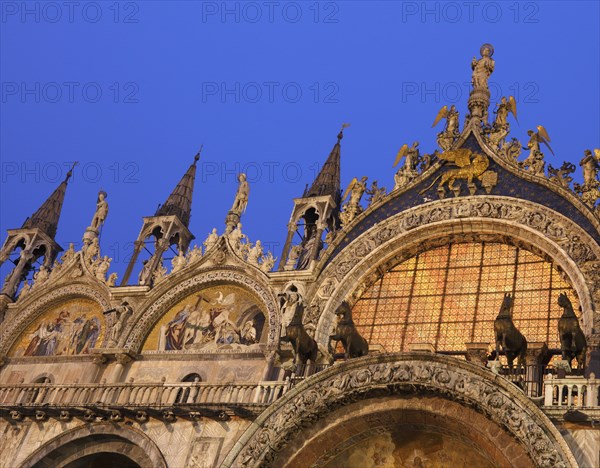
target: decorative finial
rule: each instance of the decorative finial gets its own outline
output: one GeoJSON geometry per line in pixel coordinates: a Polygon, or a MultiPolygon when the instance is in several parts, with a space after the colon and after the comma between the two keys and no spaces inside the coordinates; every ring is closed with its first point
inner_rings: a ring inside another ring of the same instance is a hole
{"type": "Polygon", "coordinates": [[[70,170],[67,172],[66,177],[64,182],[66,183],[72,176],[73,175],[73,171],[76,165],[78,165],[78,162],[74,162],[70,170]]]}
{"type": "Polygon", "coordinates": [[[343,123],[341,127],[341,129],[337,137],[339,143],[343,137],[343,133],[344,129],[350,126],[350,124],[348,123],[343,123]]]}
{"type": "Polygon", "coordinates": [[[202,143],[197,153],[194,158],[194,165],[200,158],[201,152],[203,148],[204,145],[202,143]]]}

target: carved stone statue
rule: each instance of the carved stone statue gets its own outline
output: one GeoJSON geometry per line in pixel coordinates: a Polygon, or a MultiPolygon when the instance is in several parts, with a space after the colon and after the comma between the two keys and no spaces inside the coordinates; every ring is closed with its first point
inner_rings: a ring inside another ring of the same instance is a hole
{"type": "Polygon", "coordinates": [[[501,348],[506,356],[509,368],[512,372],[514,359],[518,357],[518,368],[524,367],[527,348],[527,340],[519,331],[515,326],[512,320],[513,299],[511,294],[505,294],[503,302],[499,313],[494,322],[494,328],[496,344],[496,359],[498,359],[501,348]]]}
{"type": "Polygon", "coordinates": [[[151,280],[151,276],[150,263],[147,259],[143,261],[143,266],[140,272],[138,279],[138,284],[143,286],[146,285],[150,286],[151,280]]]}
{"type": "Polygon", "coordinates": [[[133,312],[133,310],[129,305],[126,301],[119,306],[113,309],[104,312],[104,314],[115,313],[113,324],[110,333],[108,345],[112,347],[117,346],[121,333],[127,322],[133,312]]]}
{"type": "Polygon", "coordinates": [[[305,233],[303,241],[300,245],[301,249],[297,264],[295,269],[301,270],[309,267],[316,248],[317,255],[318,257],[318,253],[322,248],[322,241],[317,235],[317,228],[315,224],[307,224],[305,227],[305,233]]]}
{"type": "MultiPolygon", "coordinates": [[[[579,194],[583,202],[591,208],[593,209],[600,199],[600,181],[598,178],[598,172],[600,168],[600,149],[595,149],[594,154],[589,150],[585,150],[583,159],[579,162],[583,170],[583,175],[584,181],[583,185],[576,183],[574,186],[575,191],[579,194]]],[[[595,210],[600,217],[600,206],[595,210]]]]}
{"type": "Polygon", "coordinates": [[[441,119],[445,118],[446,122],[444,130],[437,135],[437,144],[444,150],[449,150],[456,139],[460,136],[459,125],[459,114],[454,105],[449,108],[447,106],[443,106],[438,113],[432,125],[432,128],[436,126],[441,119]]]}
{"type": "Polygon", "coordinates": [[[367,176],[363,176],[360,181],[356,178],[353,179],[348,186],[342,198],[342,202],[350,195],[349,201],[344,206],[340,215],[340,217],[342,224],[347,225],[357,216],[362,212],[362,208],[360,204],[360,200],[367,189],[366,182],[368,178],[367,176]]]}
{"type": "Polygon", "coordinates": [[[497,104],[496,115],[495,121],[491,127],[487,127],[489,130],[487,135],[490,142],[493,147],[501,146],[509,132],[510,128],[507,119],[509,112],[513,114],[516,120],[516,101],[514,96],[510,96],[508,100],[503,96],[500,103],[497,104]]]}
{"type": "Polygon", "coordinates": [[[375,179],[372,183],[371,188],[365,192],[369,195],[368,202],[369,206],[376,204],[384,198],[386,194],[386,187],[378,187],[377,181],[375,179]]]}
{"type": "Polygon", "coordinates": [[[85,257],[88,262],[91,263],[98,257],[100,256],[100,251],[99,242],[97,237],[94,237],[91,242],[86,248],[85,246],[85,257]]]}
{"type": "Polygon", "coordinates": [[[216,227],[215,229],[214,227],[211,233],[210,232],[207,238],[204,242],[205,252],[208,253],[212,248],[218,242],[219,238],[216,227]]]}
{"type": "Polygon", "coordinates": [[[229,240],[233,249],[238,252],[242,252],[243,248],[243,241],[248,242],[248,237],[242,233],[242,224],[238,223],[235,229],[230,233],[228,235],[229,240]]]}
{"type": "Polygon", "coordinates": [[[302,246],[300,245],[295,245],[291,247],[289,255],[285,265],[284,268],[285,271],[289,271],[294,269],[297,261],[299,257],[302,250],[302,246]]]}
{"type": "Polygon", "coordinates": [[[334,354],[335,346],[331,347],[331,340],[336,342],[341,341],[344,348],[346,360],[367,355],[369,348],[367,341],[359,334],[352,319],[352,310],[345,300],[335,312],[338,318],[335,334],[329,336],[329,340],[330,354],[334,354]]]}
{"type": "Polygon", "coordinates": [[[260,267],[263,272],[267,273],[272,270],[274,266],[277,259],[276,259],[270,251],[268,251],[266,255],[264,255],[262,263],[260,267]]]}
{"type": "Polygon", "coordinates": [[[545,166],[544,155],[540,149],[540,143],[544,143],[553,154],[554,154],[549,144],[550,139],[546,130],[543,126],[539,125],[537,127],[538,132],[531,130],[527,132],[530,138],[527,145],[528,146],[523,148],[531,150],[525,161],[519,162],[519,165],[535,175],[544,175],[544,170],[545,166]]]}
{"type": "Polygon", "coordinates": [[[172,273],[176,272],[184,268],[187,262],[182,250],[178,250],[178,255],[174,256],[171,263],[172,263],[172,273]]]}
{"type": "Polygon", "coordinates": [[[113,272],[114,273],[111,273],[106,281],[107,286],[111,287],[115,286],[118,277],[117,273],[113,272]]]}
{"type": "Polygon", "coordinates": [[[238,176],[239,185],[233,205],[231,211],[235,213],[240,216],[244,213],[247,206],[249,195],[249,185],[246,179],[246,175],[241,172],[238,176]]]}
{"type": "Polygon", "coordinates": [[[103,191],[98,192],[98,198],[96,210],[94,216],[89,227],[97,231],[104,223],[108,214],[108,204],[106,200],[107,194],[103,191]]]}
{"type": "Polygon", "coordinates": [[[573,309],[571,302],[566,294],[561,293],[558,299],[558,303],[563,309],[563,313],[558,322],[558,326],[561,345],[562,359],[568,362],[570,367],[573,359],[576,358],[579,368],[584,368],[586,355],[587,345],[585,336],[573,309]]]}
{"type": "Polygon", "coordinates": [[[106,281],[106,275],[110,266],[112,259],[107,256],[103,256],[105,257],[100,258],[95,268],[95,277],[102,281],[106,281]]]}
{"type": "Polygon", "coordinates": [[[472,85],[474,89],[484,89],[488,90],[488,80],[494,70],[495,63],[493,59],[491,58],[493,54],[493,47],[489,44],[484,44],[480,50],[481,58],[479,59],[473,57],[471,65],[473,71],[472,76],[472,85]]]}
{"type": "Polygon", "coordinates": [[[45,265],[41,265],[38,271],[34,274],[33,279],[34,280],[33,287],[38,287],[42,284],[48,279],[50,275],[50,271],[45,265]]]}
{"type": "Polygon", "coordinates": [[[262,245],[260,240],[257,240],[255,245],[249,249],[247,257],[247,262],[253,265],[259,266],[259,261],[262,257],[263,256],[263,252],[262,245]]]}
{"type": "Polygon", "coordinates": [[[593,154],[589,149],[584,151],[584,156],[580,162],[580,167],[581,165],[583,171],[584,185],[590,186],[594,186],[598,184],[598,172],[600,168],[600,149],[595,149],[593,154]]]}

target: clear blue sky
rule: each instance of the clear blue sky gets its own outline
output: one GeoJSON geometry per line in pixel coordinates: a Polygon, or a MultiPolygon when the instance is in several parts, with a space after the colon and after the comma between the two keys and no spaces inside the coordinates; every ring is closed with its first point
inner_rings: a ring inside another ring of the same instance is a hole
{"type": "Polygon", "coordinates": [[[144,216],[152,215],[184,173],[201,144],[205,144],[198,172],[190,228],[201,243],[214,226],[221,232],[236,189],[235,173],[246,169],[251,185],[250,201],[242,222],[252,242],[259,238],[280,256],[294,197],[300,196],[333,146],[342,122],[351,122],[342,144],[342,185],[363,174],[389,188],[393,186],[393,160],[400,145],[420,140],[423,152],[434,151],[437,130],[430,127],[441,105],[455,103],[463,118],[466,109],[471,60],[485,41],[494,44],[496,69],[490,80],[495,101],[502,95],[517,96],[519,124],[511,120],[512,135],[526,143],[526,131],[541,123],[549,131],[556,157],[546,157],[556,168],[565,160],[577,163],[576,181],[582,178],[578,164],[584,149],[600,147],[600,2],[346,2],[78,2],[1,2],[0,80],[2,84],[0,135],[1,176],[0,225],[2,243],[7,229],[19,227],[66,175],[68,161],[80,161],[67,193],[56,240],[64,247],[80,240],[93,215],[98,189],[107,190],[110,212],[100,240],[103,252],[115,258],[111,270],[122,274],[144,216]]]}

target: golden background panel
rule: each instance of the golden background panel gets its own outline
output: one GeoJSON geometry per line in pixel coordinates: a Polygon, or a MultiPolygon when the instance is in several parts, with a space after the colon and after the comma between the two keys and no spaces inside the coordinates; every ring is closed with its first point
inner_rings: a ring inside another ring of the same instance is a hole
{"type": "Polygon", "coordinates": [[[566,292],[572,302],[575,313],[579,316],[579,302],[568,280],[553,269],[550,263],[532,253],[513,246],[500,244],[465,243],[447,245],[424,252],[392,268],[376,283],[382,286],[370,289],[357,302],[354,309],[354,322],[371,344],[383,345],[388,351],[406,351],[409,344],[418,342],[436,344],[439,351],[465,351],[465,342],[494,342],[493,323],[500,309],[505,292],[511,292],[515,297],[513,315],[515,324],[529,341],[546,342],[550,348],[559,348],[557,322],[563,311],[557,302],[559,293],[566,292]]]}
{"type": "Polygon", "coordinates": [[[496,466],[485,455],[458,438],[437,432],[408,429],[397,429],[373,435],[351,446],[336,456],[324,466],[328,468],[349,467],[373,468],[378,467],[467,467],[490,468],[496,466]]]}
{"type": "Polygon", "coordinates": [[[91,299],[78,298],[69,300],[54,306],[44,313],[27,328],[13,347],[9,354],[13,356],[53,356],[87,354],[94,348],[100,346],[104,337],[106,325],[101,305],[91,299]]]}

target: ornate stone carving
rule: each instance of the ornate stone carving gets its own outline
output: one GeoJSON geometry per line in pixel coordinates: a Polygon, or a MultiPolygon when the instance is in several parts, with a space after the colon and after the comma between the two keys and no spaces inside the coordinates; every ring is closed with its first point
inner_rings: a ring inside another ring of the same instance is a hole
{"type": "Polygon", "coordinates": [[[441,394],[448,398],[467,405],[476,407],[519,441],[537,466],[569,467],[578,465],[563,438],[547,417],[523,394],[510,383],[499,380],[491,373],[477,365],[438,355],[424,356],[416,352],[364,358],[337,365],[308,379],[301,385],[290,391],[279,404],[268,409],[240,438],[246,443],[232,450],[224,461],[223,466],[269,466],[275,463],[278,451],[302,428],[315,422],[335,408],[353,401],[369,398],[371,391],[385,386],[393,393],[426,391],[441,394]]]}
{"type": "Polygon", "coordinates": [[[571,220],[545,207],[528,201],[496,196],[491,196],[484,199],[476,197],[443,200],[435,204],[423,205],[407,210],[379,223],[358,237],[330,262],[326,254],[322,260],[326,267],[320,275],[316,290],[323,284],[333,278],[339,284],[322,311],[316,340],[322,344],[332,329],[334,320],[333,311],[345,299],[356,299],[357,283],[380,270],[388,268],[425,250],[448,242],[458,230],[460,241],[465,242],[465,236],[473,235],[481,230],[482,223],[487,223],[488,231],[497,220],[500,224],[495,229],[502,228],[506,233],[502,235],[496,234],[489,241],[495,242],[522,243],[522,247],[548,258],[547,250],[534,249],[531,242],[524,241],[532,235],[524,233],[530,230],[539,234],[538,240],[553,241],[553,247],[546,245],[544,249],[551,249],[553,263],[559,262],[567,269],[582,302],[587,319],[584,323],[589,333],[593,321],[595,328],[600,329],[600,289],[592,279],[589,267],[575,270],[568,266],[566,255],[579,265],[597,263],[600,258],[600,247],[584,230],[571,220]],[[444,228],[438,226],[435,237],[428,241],[411,242],[413,235],[408,233],[418,228],[420,233],[427,233],[422,229],[430,223],[448,222],[453,224],[447,230],[447,235],[443,235],[444,228]],[[397,244],[409,243],[411,247],[399,248],[381,246],[393,240],[397,244]],[[388,258],[390,263],[382,264],[382,256],[388,258]],[[581,274],[586,279],[582,282],[577,280],[581,274]],[[556,243],[563,250],[556,253],[556,243]],[[399,251],[394,255],[390,255],[390,249],[399,251]],[[472,219],[475,228],[468,226],[472,219]]]}

